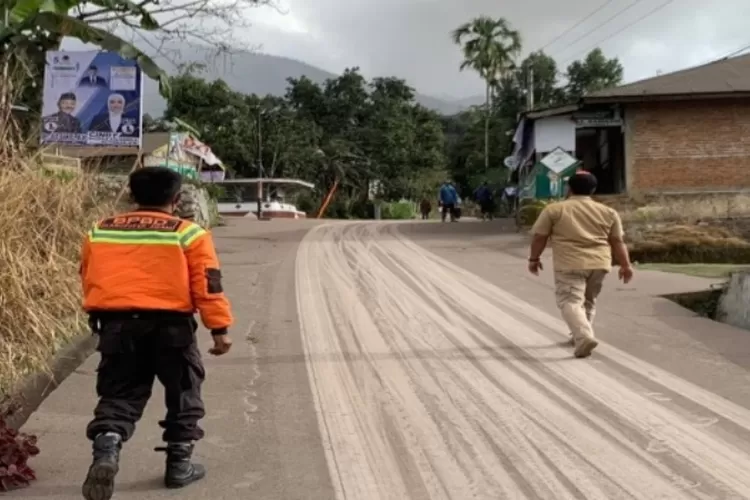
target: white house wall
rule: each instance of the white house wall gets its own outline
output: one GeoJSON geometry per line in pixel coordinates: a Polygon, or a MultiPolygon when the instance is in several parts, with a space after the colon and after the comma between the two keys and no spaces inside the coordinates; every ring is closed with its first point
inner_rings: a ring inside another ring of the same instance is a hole
{"type": "Polygon", "coordinates": [[[568,152],[575,153],[576,135],[576,124],[569,115],[537,119],[534,125],[534,133],[535,145],[537,153],[546,153],[554,150],[559,147],[568,152]]]}

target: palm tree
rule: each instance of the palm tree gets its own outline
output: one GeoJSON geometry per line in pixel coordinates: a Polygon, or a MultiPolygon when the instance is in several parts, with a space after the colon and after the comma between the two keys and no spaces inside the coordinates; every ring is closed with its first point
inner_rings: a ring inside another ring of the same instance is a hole
{"type": "Polygon", "coordinates": [[[514,69],[514,59],[521,49],[521,37],[519,32],[511,29],[507,20],[503,18],[496,19],[486,16],[481,16],[460,26],[452,34],[453,41],[462,47],[464,60],[461,64],[460,69],[470,68],[477,71],[486,84],[485,109],[485,169],[489,169],[489,133],[492,90],[506,74],[514,69]]]}

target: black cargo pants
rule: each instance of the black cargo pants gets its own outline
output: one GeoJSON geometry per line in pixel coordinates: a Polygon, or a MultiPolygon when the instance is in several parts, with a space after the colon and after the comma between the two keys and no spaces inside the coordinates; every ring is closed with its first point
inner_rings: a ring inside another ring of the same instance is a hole
{"type": "Polygon", "coordinates": [[[100,400],[94,412],[95,418],[87,427],[87,437],[93,441],[97,435],[108,432],[114,432],[122,436],[123,441],[127,441],[134,433],[136,423],[141,417],[151,395],[155,377],[163,384],[167,409],[166,418],[158,423],[164,429],[163,440],[167,442],[185,442],[200,440],[204,434],[197,422],[206,415],[201,395],[201,384],[206,376],[195,334],[198,325],[192,317],[153,313],[147,314],[132,314],[98,316],[96,332],[99,336],[98,350],[102,357],[98,368],[96,389],[100,400]]]}

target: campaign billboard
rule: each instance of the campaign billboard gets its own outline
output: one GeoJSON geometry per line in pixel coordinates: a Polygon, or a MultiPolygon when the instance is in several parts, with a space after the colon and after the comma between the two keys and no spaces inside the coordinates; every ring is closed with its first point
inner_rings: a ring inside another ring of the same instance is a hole
{"type": "Polygon", "coordinates": [[[113,147],[128,147],[137,148],[141,147],[142,99],[142,73],[136,62],[124,59],[116,53],[96,51],[49,51],[46,55],[43,96],[41,143],[72,146],[113,147]]]}

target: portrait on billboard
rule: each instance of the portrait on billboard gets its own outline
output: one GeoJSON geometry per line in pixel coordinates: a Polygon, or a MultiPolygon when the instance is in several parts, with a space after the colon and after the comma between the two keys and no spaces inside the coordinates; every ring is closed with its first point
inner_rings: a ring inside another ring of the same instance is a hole
{"type": "Polygon", "coordinates": [[[140,69],[135,61],[124,59],[116,53],[97,51],[49,51],[47,55],[47,65],[45,70],[42,118],[41,143],[59,145],[139,148],[141,144],[142,100],[142,77],[140,69]]]}

